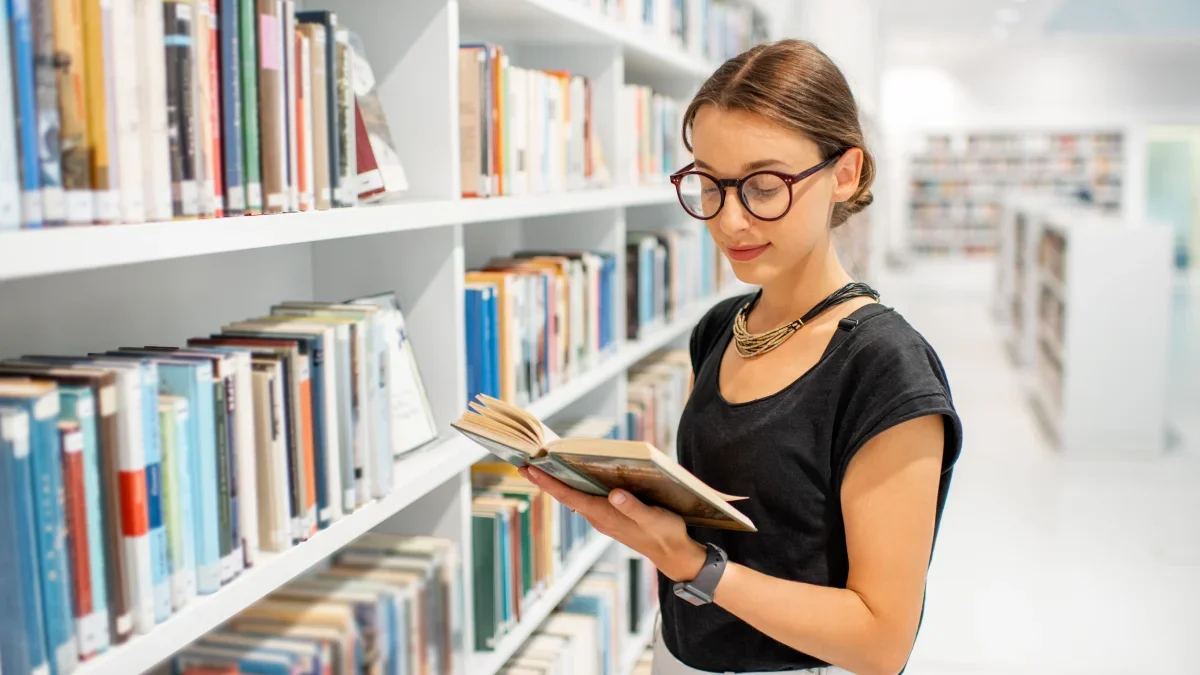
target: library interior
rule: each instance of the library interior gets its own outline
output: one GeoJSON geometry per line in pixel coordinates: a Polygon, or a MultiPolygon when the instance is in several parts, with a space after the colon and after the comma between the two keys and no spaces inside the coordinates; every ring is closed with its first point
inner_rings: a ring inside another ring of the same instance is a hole
{"type": "MultiPolygon", "coordinates": [[[[713,237],[726,213],[699,220],[686,126],[696,118],[688,106],[723,63],[761,45],[801,39],[818,47],[844,75],[875,171],[872,203],[829,232],[838,261],[936,349],[963,433],[926,575],[918,629],[899,670],[914,675],[1195,675],[1200,669],[1190,648],[1200,630],[1200,276],[1200,134],[1200,3],[1195,0],[0,0],[0,671],[7,675],[670,675],[709,672],[669,656],[663,619],[724,608],[694,607],[647,553],[608,536],[515,465],[531,462],[602,496],[620,486],[682,515],[692,533],[749,526],[756,495],[734,502],[688,472],[681,423],[696,385],[694,330],[713,308],[758,292],[740,255],[713,237]],[[654,491],[653,480],[669,483],[687,498],[654,491]]],[[[721,207],[754,220],[754,201],[731,179],[721,207]]],[[[813,656],[835,674],[865,663],[818,644],[813,656]]],[[[726,542],[770,535],[722,532],[726,542]]],[[[840,501],[826,474],[822,495],[840,501]]]]}

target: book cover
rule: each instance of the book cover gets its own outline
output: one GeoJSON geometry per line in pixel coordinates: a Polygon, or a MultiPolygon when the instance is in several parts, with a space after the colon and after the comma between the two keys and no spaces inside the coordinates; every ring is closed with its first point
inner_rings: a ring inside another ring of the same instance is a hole
{"type": "Polygon", "coordinates": [[[326,28],[324,24],[300,21],[299,30],[309,41],[309,92],[307,109],[311,132],[306,140],[309,148],[307,160],[310,165],[309,175],[314,207],[319,211],[331,208],[329,142],[329,107],[328,92],[326,28]]]}
{"type": "Polygon", "coordinates": [[[304,211],[313,210],[315,195],[313,183],[314,179],[312,76],[312,43],[302,30],[296,29],[297,57],[296,63],[298,83],[297,90],[297,128],[299,135],[298,145],[299,161],[299,197],[300,209],[304,211]]]}
{"type": "Polygon", "coordinates": [[[29,416],[32,490],[35,500],[36,551],[38,558],[36,587],[40,589],[44,635],[47,649],[47,662],[53,675],[68,674],[78,665],[78,653],[69,591],[70,579],[65,547],[65,521],[59,441],[57,429],[59,403],[56,384],[49,382],[0,380],[0,405],[18,408],[29,416]]]}
{"type": "Polygon", "coordinates": [[[220,82],[222,153],[223,162],[222,173],[224,180],[225,213],[230,216],[243,214],[246,210],[246,194],[243,165],[244,140],[242,136],[243,124],[243,101],[241,67],[241,0],[214,0],[219,3],[220,82]]]}
{"type": "Polygon", "coordinates": [[[144,197],[147,221],[167,221],[173,218],[171,145],[167,110],[168,100],[165,58],[163,0],[139,0],[134,6],[138,19],[137,38],[140,87],[139,91],[142,126],[142,152],[144,197]]]}
{"type": "MultiPolygon", "coordinates": [[[[337,76],[338,70],[338,55],[336,33],[338,26],[337,14],[330,11],[302,11],[296,13],[296,20],[301,24],[315,24],[322,27],[322,38],[317,42],[324,42],[324,59],[323,68],[325,76],[325,135],[324,152],[328,160],[328,170],[329,202],[331,206],[342,206],[342,168],[341,146],[338,139],[342,127],[340,102],[337,76]]],[[[318,155],[322,154],[322,145],[319,139],[321,133],[314,128],[314,143],[318,155]]],[[[319,204],[322,197],[318,191],[316,198],[319,204]]]]}
{"type": "Polygon", "coordinates": [[[349,31],[345,28],[338,28],[335,32],[335,49],[336,57],[335,66],[336,98],[339,109],[337,120],[337,133],[336,138],[339,154],[340,195],[335,192],[335,198],[340,198],[341,206],[348,207],[355,206],[357,202],[357,162],[355,136],[355,114],[356,105],[352,80],[352,54],[349,44],[349,31]]]}
{"type": "Polygon", "coordinates": [[[358,160],[358,188],[360,200],[384,192],[390,193],[408,190],[408,183],[397,145],[392,137],[384,110],[379,100],[376,79],[367,56],[365,45],[357,34],[351,31],[347,33],[352,63],[351,76],[358,116],[361,120],[362,127],[361,136],[356,144],[356,153],[365,152],[369,157],[365,160],[358,160]],[[361,167],[373,164],[377,168],[369,169],[365,177],[361,167]]]}
{"type": "Polygon", "coordinates": [[[58,85],[55,68],[54,15],[50,0],[34,0],[31,4],[32,34],[33,44],[36,114],[38,133],[38,159],[39,163],[43,221],[45,225],[60,225],[66,223],[67,209],[63,188],[62,159],[59,141],[61,124],[58,95],[58,85]]]}
{"type": "Polygon", "coordinates": [[[200,212],[197,166],[193,66],[194,51],[193,28],[193,8],[188,0],[163,0],[165,64],[166,71],[168,132],[171,167],[172,191],[172,214],[177,219],[196,218],[200,212]]]}
{"type": "Polygon", "coordinates": [[[112,174],[112,143],[109,120],[112,112],[109,99],[111,61],[106,59],[105,36],[106,25],[109,20],[109,9],[102,0],[81,0],[84,54],[83,63],[90,164],[94,223],[111,223],[119,218],[119,205],[112,174]]]}
{"type": "Polygon", "coordinates": [[[296,67],[295,6],[294,0],[282,0],[280,12],[280,29],[282,33],[278,38],[282,47],[282,69],[284,81],[282,106],[284,113],[283,140],[286,156],[285,185],[286,211],[295,212],[299,210],[299,158],[298,151],[299,133],[297,110],[298,71],[296,67]]]}
{"type": "Polygon", "coordinates": [[[286,181],[288,172],[286,134],[287,128],[284,101],[286,86],[284,76],[281,5],[279,0],[258,0],[259,54],[258,86],[260,115],[259,119],[260,139],[262,154],[262,178],[265,213],[280,213],[286,210],[288,202],[286,181]]]}
{"type": "Polygon", "coordinates": [[[0,610],[5,618],[0,624],[0,668],[3,672],[30,675],[47,672],[45,631],[38,577],[39,569],[33,476],[31,466],[31,423],[27,410],[17,407],[0,407],[0,492],[0,538],[10,544],[0,548],[0,610]]]}
{"type": "Polygon", "coordinates": [[[43,227],[43,216],[39,151],[39,133],[37,121],[36,88],[32,26],[29,0],[6,0],[10,32],[11,61],[15,102],[17,140],[21,194],[21,226],[28,229],[43,227]]]}
{"type": "Polygon", "coordinates": [[[19,165],[20,150],[17,141],[18,120],[15,115],[18,108],[17,99],[18,94],[14,87],[12,54],[9,27],[8,4],[0,2],[0,230],[15,229],[21,227],[21,214],[20,207],[21,189],[19,165]]]}
{"type": "Polygon", "coordinates": [[[246,214],[258,214],[263,212],[263,200],[261,171],[258,76],[259,66],[259,29],[257,0],[236,0],[239,13],[239,78],[241,93],[243,182],[245,186],[246,214]]]}

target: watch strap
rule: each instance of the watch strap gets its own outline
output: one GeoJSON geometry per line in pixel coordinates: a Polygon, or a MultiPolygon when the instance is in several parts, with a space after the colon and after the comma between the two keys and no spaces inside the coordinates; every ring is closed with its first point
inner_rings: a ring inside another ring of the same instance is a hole
{"type": "Polygon", "coordinates": [[[705,563],[695,578],[686,585],[703,593],[711,599],[722,576],[727,562],[727,554],[720,548],[712,544],[706,544],[707,552],[705,563]]]}

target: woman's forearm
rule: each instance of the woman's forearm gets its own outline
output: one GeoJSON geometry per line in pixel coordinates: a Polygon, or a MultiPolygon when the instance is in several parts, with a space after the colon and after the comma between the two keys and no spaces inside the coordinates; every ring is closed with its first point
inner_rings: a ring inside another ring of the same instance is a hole
{"type": "Polygon", "coordinates": [[[797,650],[859,675],[892,675],[903,669],[912,645],[912,638],[904,628],[889,625],[887,621],[875,615],[861,596],[852,590],[827,587],[785,580],[765,575],[738,564],[729,563],[715,592],[715,603],[768,636],[797,650]]]}

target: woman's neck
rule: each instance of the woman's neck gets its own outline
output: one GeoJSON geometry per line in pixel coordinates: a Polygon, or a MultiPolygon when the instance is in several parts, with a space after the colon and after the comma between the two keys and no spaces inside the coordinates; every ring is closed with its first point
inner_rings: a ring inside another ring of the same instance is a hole
{"type": "Polygon", "coordinates": [[[790,273],[783,275],[762,287],[762,294],[749,318],[750,328],[754,333],[769,330],[790,322],[802,316],[832,293],[854,279],[842,267],[832,244],[815,250],[790,273]]]}

